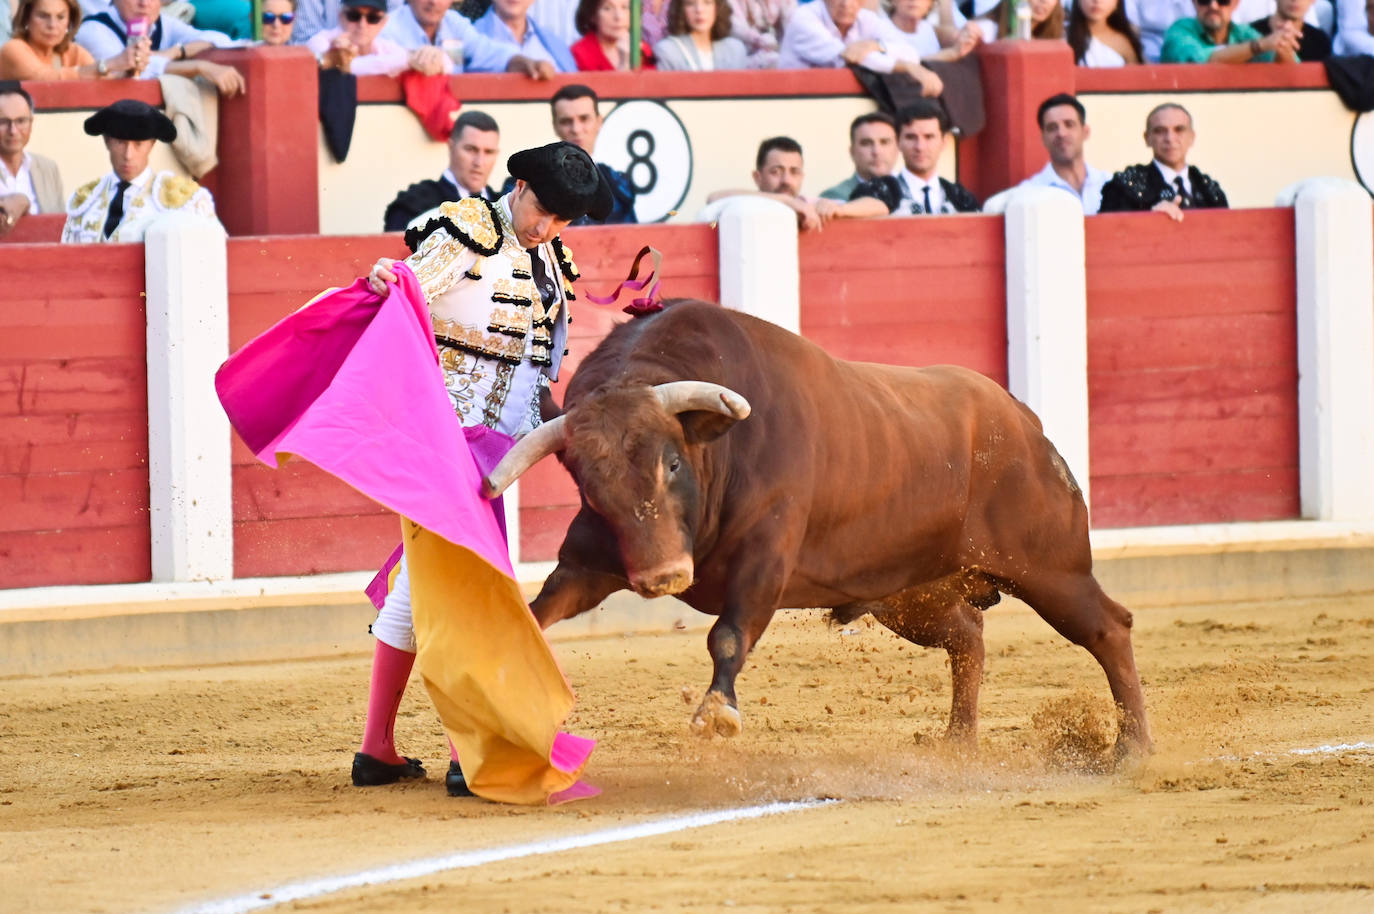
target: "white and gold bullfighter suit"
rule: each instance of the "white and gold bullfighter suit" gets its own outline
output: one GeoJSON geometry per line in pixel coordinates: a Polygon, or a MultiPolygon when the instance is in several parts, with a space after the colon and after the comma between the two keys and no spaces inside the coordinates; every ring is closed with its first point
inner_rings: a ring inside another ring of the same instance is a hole
{"type": "Polygon", "coordinates": [[[484,425],[516,438],[538,424],[540,391],[551,380],[555,380],[567,346],[568,302],[573,299],[572,282],[578,275],[569,253],[557,238],[533,251],[540,257],[539,270],[514,236],[508,196],[493,203],[476,197],[442,204],[435,219],[424,228],[406,235],[416,251],[407,261],[419,281],[430,310],[449,397],[463,426],[484,425]],[[541,275],[548,286],[547,306],[537,284],[541,275]]]}
{"type": "Polygon", "coordinates": [[[210,193],[188,177],[169,171],[154,172],[150,166],[129,184],[123,195],[123,214],[111,234],[106,238],[104,227],[121,179],[113,172],[81,186],[72,195],[67,206],[67,217],[61,239],[63,243],[142,242],[151,223],[163,213],[181,211],[215,220],[216,214],[210,193]]]}

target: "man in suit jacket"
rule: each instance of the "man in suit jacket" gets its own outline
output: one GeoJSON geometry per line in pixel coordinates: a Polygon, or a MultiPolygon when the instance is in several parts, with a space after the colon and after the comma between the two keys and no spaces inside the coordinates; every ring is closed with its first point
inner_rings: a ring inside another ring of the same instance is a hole
{"type": "Polygon", "coordinates": [[[1131,166],[1116,174],[1103,186],[1100,212],[1141,211],[1151,210],[1162,212],[1177,221],[1183,221],[1183,210],[1191,208],[1228,208],[1228,202],[1224,192],[1214,179],[1187,163],[1187,155],[1195,140],[1192,118],[1187,110],[1174,102],[1158,105],[1148,116],[1144,138],[1154,154],[1152,163],[1131,166]]]}
{"type": "Polygon", "coordinates": [[[898,147],[904,163],[895,175],[878,177],[860,184],[851,192],[850,201],[868,198],[874,215],[882,214],[879,203],[892,215],[934,214],[978,212],[980,205],[974,195],[959,183],[939,177],[937,169],[948,138],[949,118],[940,103],[933,99],[923,99],[897,113],[898,147]]]}
{"type": "Polygon", "coordinates": [[[475,196],[494,202],[499,196],[487,184],[499,154],[499,126],[491,116],[479,111],[465,111],[457,119],[449,139],[449,165],[438,180],[427,180],[415,183],[399,193],[384,213],[384,231],[402,231],[415,222],[423,223],[423,218],[443,203],[475,196]]]}
{"type": "Polygon", "coordinates": [[[34,116],[32,98],[16,81],[0,82],[0,237],[7,235],[25,215],[33,213],[55,213],[64,211],[65,196],[57,164],[51,159],[25,151],[31,137],[34,116]]]}

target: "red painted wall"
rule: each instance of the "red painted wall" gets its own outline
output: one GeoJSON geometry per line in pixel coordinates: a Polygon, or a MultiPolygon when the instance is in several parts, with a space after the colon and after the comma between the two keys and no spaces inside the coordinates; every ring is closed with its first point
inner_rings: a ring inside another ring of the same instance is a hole
{"type": "Polygon", "coordinates": [[[74,267],[70,249],[51,245],[0,245],[0,276],[6,277],[0,297],[0,516],[0,588],[149,581],[150,555],[144,288],[144,251],[141,245],[99,245],[83,249],[79,270],[74,267]]]}
{"type": "Polygon", "coordinates": [[[931,219],[900,219],[882,223],[879,232],[871,222],[834,223],[822,232],[800,236],[802,333],[838,358],[908,365],[954,363],[975,369],[1006,385],[1005,243],[1001,216],[962,215],[931,219]]]}
{"type": "Polygon", "coordinates": [[[1299,517],[1299,497],[1294,232],[1292,210],[1192,211],[1181,224],[1154,214],[1102,215],[1086,221],[1092,510],[1094,527],[1266,520],[1299,517]]]}

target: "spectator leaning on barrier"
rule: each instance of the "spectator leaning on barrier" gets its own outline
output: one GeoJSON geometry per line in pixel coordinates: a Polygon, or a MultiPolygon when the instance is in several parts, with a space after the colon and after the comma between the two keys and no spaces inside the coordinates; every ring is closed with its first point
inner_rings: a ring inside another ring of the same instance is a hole
{"type": "Polygon", "coordinates": [[[938,96],[944,89],[938,76],[920,64],[919,56],[881,15],[862,6],[860,0],[814,0],[799,7],[787,26],[780,53],[779,68],[796,69],[811,67],[841,67],[852,63],[880,73],[903,72],[918,82],[924,96],[938,96]]]}
{"type": "MultiPolygon", "coordinates": [[[[398,9],[381,34],[385,40],[411,52],[409,67],[428,74],[466,72],[518,72],[536,79],[548,79],[555,72],[553,64],[545,60],[532,60],[522,55],[513,44],[495,40],[478,31],[470,21],[452,9],[452,0],[412,0],[398,9]]],[[[386,0],[368,0],[381,5],[386,0]]]]}
{"type": "Polygon", "coordinates": [[[817,231],[834,218],[859,218],[870,215],[862,204],[844,203],[804,196],[801,191],[804,180],[804,165],[801,145],[789,137],[781,136],[765,139],[759,146],[753,178],[756,190],[725,190],[714,192],[707,197],[707,206],[697,215],[697,221],[713,222],[717,220],[728,198],[744,196],[764,197],[781,203],[794,211],[799,228],[805,231],[817,231]]]}
{"type": "Polygon", "coordinates": [[[1277,0],[1274,13],[1267,17],[1256,20],[1250,24],[1261,36],[1268,36],[1280,31],[1297,29],[1300,34],[1297,55],[1302,62],[1321,62],[1332,55],[1332,43],[1330,37],[1319,28],[1305,22],[1304,18],[1312,7],[1314,0],[1277,0]]]}
{"type": "Polygon", "coordinates": [[[1374,0],[1335,0],[1337,26],[1333,52],[1338,55],[1374,55],[1374,0]]]}
{"type": "MultiPolygon", "coordinates": [[[[335,27],[342,0],[298,0],[296,7],[296,19],[291,43],[305,45],[315,34],[335,27]]],[[[404,4],[404,0],[387,0],[387,13],[396,13],[404,4]]]]}
{"type": "Polygon", "coordinates": [[[295,18],[295,0],[262,0],[260,16],[262,25],[262,43],[268,46],[281,46],[291,43],[295,18]]]}
{"type": "Polygon", "coordinates": [[[1166,33],[1161,54],[1161,63],[1205,63],[1292,62],[1296,60],[1301,31],[1288,24],[1267,36],[1262,36],[1245,22],[1232,22],[1232,0],[1194,0],[1196,16],[1182,19],[1171,25],[1166,33]]]}
{"type": "Polygon", "coordinates": [[[34,121],[34,109],[31,96],[16,81],[0,81],[0,237],[7,235],[26,214],[63,212],[64,202],[63,186],[57,164],[51,159],[27,151],[34,121]]]}
{"type": "Polygon", "coordinates": [[[732,34],[744,43],[748,53],[747,66],[757,69],[777,67],[781,40],[787,24],[798,7],[797,0],[732,0],[732,34]]]}
{"type": "MultiPolygon", "coordinates": [[[[630,69],[630,23],[629,0],[579,0],[575,24],[582,36],[570,49],[580,71],[626,71],[630,69]]],[[[640,47],[641,69],[656,69],[650,42],[643,40],[640,47]]]]}
{"type": "Polygon", "coordinates": [[[437,207],[444,203],[474,196],[495,202],[500,196],[487,185],[499,154],[499,126],[491,116],[483,112],[469,110],[462,113],[456,120],[448,142],[449,165],[438,180],[428,180],[412,184],[398,195],[384,213],[384,231],[401,231],[417,221],[422,225],[437,207]]]}
{"type": "Polygon", "coordinates": [[[664,70],[706,71],[744,69],[747,63],[747,51],[742,42],[731,36],[731,10],[727,0],[670,0],[668,8],[668,35],[653,46],[658,68],[664,70]]]}
{"type": "Polygon", "coordinates": [[[1166,102],[1152,110],[1147,118],[1145,141],[1155,155],[1151,163],[1131,166],[1113,176],[1102,189],[1101,212],[1154,210],[1165,214],[1177,221],[1182,221],[1184,208],[1228,208],[1228,200],[1216,181],[1187,163],[1187,156],[1196,139],[1191,116],[1181,105],[1166,102]]]}
{"type": "Polygon", "coordinates": [[[1074,196],[1080,202],[1085,216],[1097,213],[1101,206],[1102,189],[1112,175],[1086,164],[1083,145],[1092,133],[1086,123],[1086,113],[1080,101],[1072,95],[1061,93],[1046,99],[1038,108],[1037,117],[1042,139],[1050,160],[1042,170],[1024,181],[1018,186],[1043,186],[1062,190],[1074,196]]]}
{"type": "Polygon", "coordinates": [[[543,25],[531,14],[532,0],[494,0],[490,8],[474,24],[475,30],[493,40],[514,46],[523,57],[532,61],[547,62],[558,72],[575,72],[577,67],[568,46],[553,27],[543,25]]]}
{"type": "Polygon", "coordinates": [[[232,44],[231,40],[222,33],[198,30],[181,21],[162,14],[157,0],[116,0],[104,10],[86,17],[76,34],[76,42],[88,50],[98,64],[119,56],[131,43],[128,35],[129,23],[142,20],[147,26],[146,36],[132,41],[133,46],[148,57],[146,66],[140,69],[138,75],[145,78],[157,78],[165,73],[190,77],[202,76],[210,81],[221,95],[232,96],[244,91],[244,80],[235,68],[195,58],[200,54],[214,47],[232,44]]]}
{"type": "Polygon", "coordinates": [[[1143,63],[1143,49],[1136,30],[1129,19],[1122,0],[1075,0],[1070,13],[1067,36],[1076,63],[1080,66],[1106,68],[1143,63]]]}
{"type": "Polygon", "coordinates": [[[871,112],[856,118],[851,124],[849,154],[855,168],[855,173],[845,180],[823,191],[820,197],[846,203],[854,189],[860,184],[878,177],[891,174],[896,165],[898,155],[896,126],[893,118],[884,112],[871,112]]]}
{"type": "MultiPolygon", "coordinates": [[[[571,84],[561,88],[552,96],[551,103],[553,130],[560,140],[574,144],[594,158],[597,139],[603,122],[596,93],[585,85],[571,84]]],[[[635,206],[636,192],[627,175],[599,161],[596,165],[611,189],[613,201],[611,209],[604,220],[595,220],[588,214],[572,224],[576,225],[636,223],[635,206]]],[[[513,183],[508,181],[506,191],[513,183]]]]}
{"type": "MultiPolygon", "coordinates": [[[[940,103],[934,100],[923,99],[897,113],[898,145],[904,164],[894,176],[882,176],[858,185],[851,195],[851,201],[867,198],[873,208],[881,204],[890,215],[940,214],[979,211],[979,201],[959,183],[939,177],[938,168],[948,137],[949,119],[940,103]]],[[[882,214],[881,210],[876,210],[865,215],[882,214]]]]}
{"type": "Polygon", "coordinates": [[[940,0],[936,14],[936,23],[931,22],[932,0],[885,0],[885,13],[895,33],[925,61],[957,60],[974,50],[984,38],[981,28],[957,15],[952,0],[940,0]]]}
{"type": "Polygon", "coordinates": [[[113,171],[76,189],[69,202],[61,241],[71,243],[116,242],[141,242],[152,221],[163,213],[179,210],[212,220],[216,219],[211,194],[188,177],[168,171],[154,172],[148,163],[156,141],[171,143],[177,136],[176,126],[160,111],[138,100],[122,99],[86,118],[84,129],[89,136],[103,136],[113,171]]]}

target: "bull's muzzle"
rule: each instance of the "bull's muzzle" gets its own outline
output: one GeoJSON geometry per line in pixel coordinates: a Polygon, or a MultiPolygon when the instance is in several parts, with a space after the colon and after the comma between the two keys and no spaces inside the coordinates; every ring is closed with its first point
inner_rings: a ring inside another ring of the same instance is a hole
{"type": "Polygon", "coordinates": [[[663,564],[652,569],[633,572],[628,576],[632,589],[638,594],[647,598],[678,594],[689,588],[693,582],[694,566],[691,557],[683,557],[663,564]]]}

